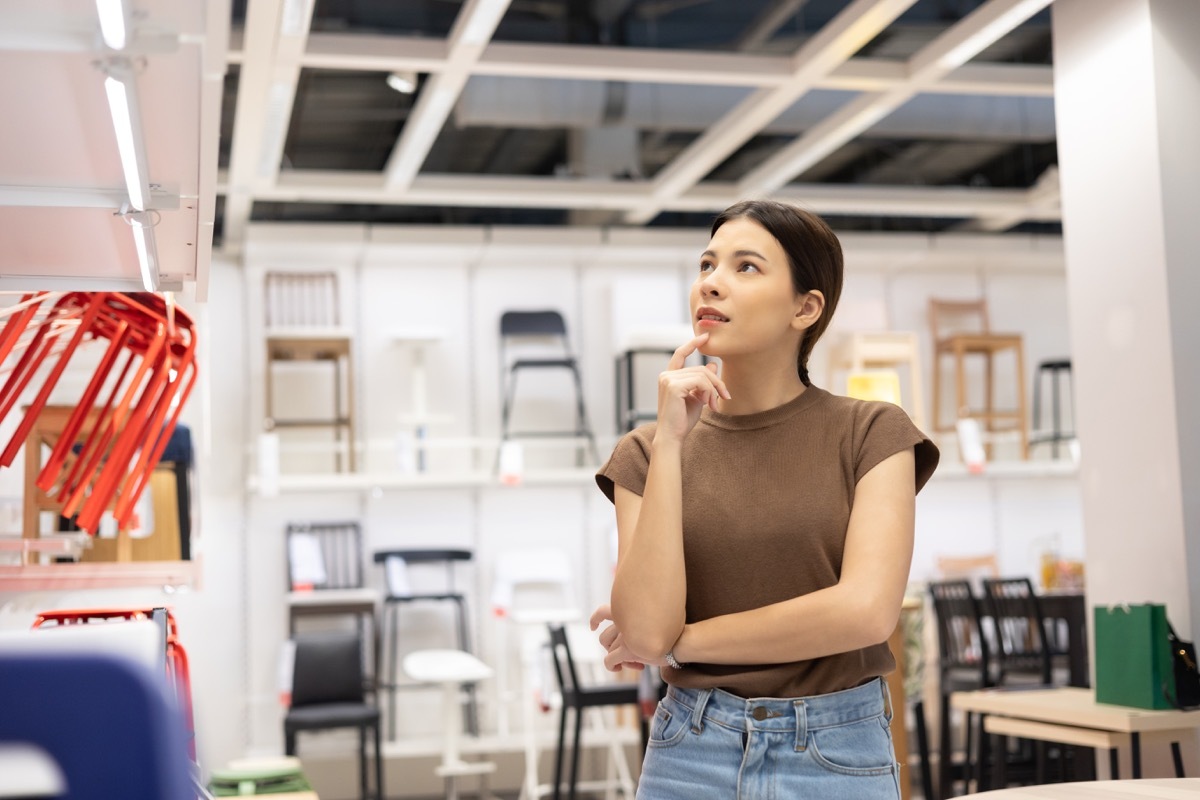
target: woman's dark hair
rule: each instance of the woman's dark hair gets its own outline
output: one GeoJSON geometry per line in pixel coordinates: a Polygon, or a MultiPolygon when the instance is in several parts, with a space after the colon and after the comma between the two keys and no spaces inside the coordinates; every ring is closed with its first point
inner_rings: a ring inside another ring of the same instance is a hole
{"type": "Polygon", "coordinates": [[[843,255],[839,240],[827,224],[816,214],[795,206],[768,200],[746,200],[731,206],[717,216],[712,225],[710,236],[728,221],[745,218],[758,223],[778,241],[787,255],[794,287],[798,294],[818,289],[825,298],[824,310],[818,320],[803,333],[797,360],[798,373],[805,386],[810,386],[807,363],[814,345],[827,328],[839,300],[843,282],[843,255]]]}

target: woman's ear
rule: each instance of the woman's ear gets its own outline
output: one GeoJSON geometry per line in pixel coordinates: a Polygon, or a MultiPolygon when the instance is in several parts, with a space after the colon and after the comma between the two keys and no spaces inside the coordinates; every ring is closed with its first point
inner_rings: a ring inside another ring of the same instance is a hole
{"type": "Polygon", "coordinates": [[[817,322],[824,310],[825,300],[823,293],[817,289],[798,295],[795,310],[792,326],[798,330],[805,330],[817,322]]]}

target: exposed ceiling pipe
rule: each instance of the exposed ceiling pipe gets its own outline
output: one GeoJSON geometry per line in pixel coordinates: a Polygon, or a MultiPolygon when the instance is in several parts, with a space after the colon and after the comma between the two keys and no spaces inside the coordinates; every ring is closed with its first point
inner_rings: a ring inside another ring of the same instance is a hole
{"type": "MultiPolygon", "coordinates": [[[[456,106],[454,120],[459,127],[480,126],[585,129],[601,125],[629,125],[643,131],[701,132],[713,124],[745,97],[749,90],[742,88],[636,83],[626,85],[623,110],[614,108],[611,93],[604,82],[560,79],[535,79],[476,75],[467,83],[456,106]]],[[[1052,98],[921,94],[875,124],[867,134],[881,137],[1043,142],[1055,139],[1054,107],[1052,98]]],[[[851,92],[812,91],[762,130],[764,134],[796,135],[821,121],[857,95],[851,92]]]]}

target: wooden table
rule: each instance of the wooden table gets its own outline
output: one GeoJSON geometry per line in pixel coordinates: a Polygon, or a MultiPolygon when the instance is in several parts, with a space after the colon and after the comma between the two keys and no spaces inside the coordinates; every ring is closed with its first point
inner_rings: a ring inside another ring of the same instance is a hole
{"type": "Polygon", "coordinates": [[[990,800],[1136,800],[1142,798],[1157,800],[1192,800],[1200,795],[1200,778],[1168,779],[1125,781],[1108,781],[1058,784],[1024,787],[985,792],[976,796],[990,800]]]}
{"type": "MultiPolygon", "coordinates": [[[[1093,690],[1074,687],[1018,690],[992,689],[952,693],[951,698],[952,707],[968,712],[1065,727],[1081,732],[1104,732],[1129,735],[1134,779],[1141,778],[1141,735],[1151,733],[1165,735],[1176,733],[1181,735],[1200,727],[1200,711],[1157,711],[1096,703],[1093,690]]],[[[1182,767],[1177,744],[1173,747],[1177,771],[1182,767]]]]}

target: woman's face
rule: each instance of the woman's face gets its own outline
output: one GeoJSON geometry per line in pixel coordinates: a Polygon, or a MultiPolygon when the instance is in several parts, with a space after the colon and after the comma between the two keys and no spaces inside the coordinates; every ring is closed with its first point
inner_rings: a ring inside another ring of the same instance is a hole
{"type": "Polygon", "coordinates": [[[724,357],[763,352],[785,347],[794,358],[800,332],[811,322],[798,322],[805,295],[795,292],[787,257],[778,241],[763,227],[751,219],[739,218],[725,223],[716,232],[699,260],[697,277],[691,288],[690,301],[693,328],[696,334],[709,333],[709,338],[701,350],[708,356],[724,357]]]}

